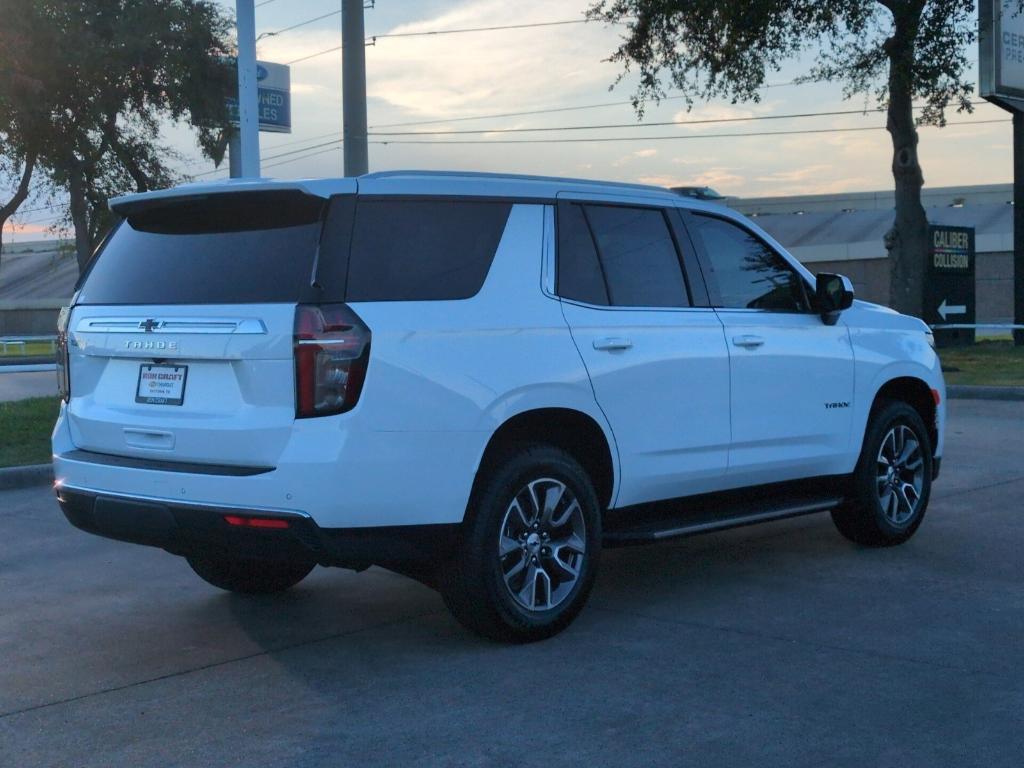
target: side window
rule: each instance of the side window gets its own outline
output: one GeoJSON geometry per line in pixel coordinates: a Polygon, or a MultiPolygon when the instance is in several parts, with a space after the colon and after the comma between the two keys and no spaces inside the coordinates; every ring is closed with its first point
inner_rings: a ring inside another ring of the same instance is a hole
{"type": "Polygon", "coordinates": [[[558,207],[557,238],[557,292],[561,297],[598,305],[609,305],[609,299],[606,284],[593,239],[581,205],[577,204],[563,204],[558,207]]]}
{"type": "Polygon", "coordinates": [[[609,205],[585,205],[584,210],[597,249],[607,288],[610,304],[618,306],[657,307],[690,307],[681,265],[674,242],[663,212],[659,209],[609,205]]]}
{"type": "Polygon", "coordinates": [[[789,312],[808,312],[808,302],[802,278],[781,256],[754,234],[731,222],[709,216],[694,214],[691,219],[691,234],[701,239],[721,296],[721,305],[726,308],[742,308],[789,312]]]}
{"type": "Polygon", "coordinates": [[[511,211],[510,203],[463,200],[412,200],[360,199],[356,206],[349,259],[346,301],[447,300],[470,298],[480,290],[489,270],[511,211]]]}

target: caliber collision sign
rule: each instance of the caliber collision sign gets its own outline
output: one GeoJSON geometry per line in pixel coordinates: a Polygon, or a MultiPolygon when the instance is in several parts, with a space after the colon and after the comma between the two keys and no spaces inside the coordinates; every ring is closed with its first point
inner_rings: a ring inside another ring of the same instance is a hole
{"type": "MultiPolygon", "coordinates": [[[[926,272],[925,297],[925,321],[930,325],[975,324],[975,228],[933,225],[929,229],[930,247],[926,272]]],[[[939,329],[935,330],[936,343],[945,346],[974,343],[974,329],[939,329]]]]}

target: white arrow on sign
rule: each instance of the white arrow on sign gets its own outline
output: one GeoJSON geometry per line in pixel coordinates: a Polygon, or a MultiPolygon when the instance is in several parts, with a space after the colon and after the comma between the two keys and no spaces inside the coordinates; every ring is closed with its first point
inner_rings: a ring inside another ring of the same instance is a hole
{"type": "Polygon", "coordinates": [[[946,300],[944,298],[937,311],[945,322],[948,315],[955,315],[966,314],[966,305],[947,305],[946,300]]]}

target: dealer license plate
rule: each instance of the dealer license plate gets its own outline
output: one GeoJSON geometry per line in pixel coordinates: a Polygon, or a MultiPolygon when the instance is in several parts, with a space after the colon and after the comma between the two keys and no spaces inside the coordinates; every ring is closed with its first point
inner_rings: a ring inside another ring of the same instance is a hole
{"type": "Polygon", "coordinates": [[[140,365],[140,371],[135,401],[139,403],[169,405],[183,405],[188,366],[148,365],[140,365]]]}

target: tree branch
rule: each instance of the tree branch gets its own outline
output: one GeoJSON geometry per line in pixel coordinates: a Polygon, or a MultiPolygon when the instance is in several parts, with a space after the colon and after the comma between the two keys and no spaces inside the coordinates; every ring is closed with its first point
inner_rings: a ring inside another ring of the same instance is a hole
{"type": "Polygon", "coordinates": [[[0,219],[5,220],[16,212],[17,208],[24,202],[28,195],[31,178],[34,171],[37,158],[37,153],[33,152],[26,156],[24,167],[17,190],[8,203],[0,207],[0,219]]]}

